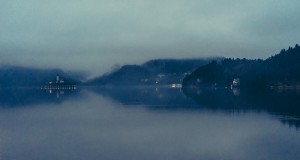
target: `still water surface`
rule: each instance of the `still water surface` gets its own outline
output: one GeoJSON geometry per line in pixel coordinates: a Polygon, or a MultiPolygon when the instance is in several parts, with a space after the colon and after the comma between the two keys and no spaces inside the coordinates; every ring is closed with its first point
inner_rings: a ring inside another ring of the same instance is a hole
{"type": "MultiPolygon", "coordinates": [[[[201,96],[191,98],[184,95],[180,89],[150,88],[134,90],[130,89],[103,89],[82,89],[73,93],[63,92],[49,94],[43,91],[23,89],[22,91],[5,91],[7,97],[3,99],[4,91],[2,90],[0,113],[0,159],[7,160],[64,160],[68,159],[77,160],[96,160],[100,159],[107,160],[190,160],[218,160],[222,159],[227,160],[277,160],[288,159],[293,160],[300,159],[300,142],[299,119],[298,115],[291,112],[285,112],[277,109],[273,110],[268,106],[260,108],[251,106],[236,107],[239,105],[244,105],[245,101],[239,102],[233,101],[223,106],[218,103],[208,102],[202,104],[201,96]],[[15,92],[23,92],[18,94],[15,92]]],[[[253,103],[253,105],[272,105],[272,103],[253,103]]],[[[236,100],[243,98],[238,96],[236,100]]],[[[287,106],[295,102],[291,101],[287,106]]],[[[213,101],[221,101],[219,99],[213,101]]]]}

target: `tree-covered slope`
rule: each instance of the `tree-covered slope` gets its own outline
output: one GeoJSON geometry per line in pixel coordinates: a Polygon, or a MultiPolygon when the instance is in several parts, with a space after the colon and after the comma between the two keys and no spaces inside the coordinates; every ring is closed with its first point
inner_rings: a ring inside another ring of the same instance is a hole
{"type": "Polygon", "coordinates": [[[295,85],[300,82],[300,48],[298,44],[293,48],[290,47],[288,50],[283,50],[279,53],[265,60],[259,60],[237,59],[225,59],[219,62],[212,62],[204,66],[200,67],[191,74],[185,77],[183,81],[183,87],[191,87],[204,86],[208,87],[215,86],[227,86],[231,85],[234,79],[240,79],[240,87],[252,87],[250,88],[260,87],[258,88],[274,85],[284,84],[287,85],[295,85]]]}
{"type": "Polygon", "coordinates": [[[176,83],[181,83],[182,79],[184,78],[186,74],[190,73],[200,66],[206,65],[213,60],[218,60],[222,58],[208,58],[206,59],[182,59],[184,60],[166,59],[152,60],[145,63],[141,65],[126,65],[113,72],[104,75],[96,78],[92,80],[87,83],[89,85],[110,85],[114,86],[125,85],[162,85],[176,83]]]}

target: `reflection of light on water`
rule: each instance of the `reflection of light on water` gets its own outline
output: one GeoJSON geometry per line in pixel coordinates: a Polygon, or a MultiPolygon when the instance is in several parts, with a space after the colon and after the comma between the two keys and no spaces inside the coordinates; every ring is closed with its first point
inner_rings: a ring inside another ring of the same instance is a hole
{"type": "Polygon", "coordinates": [[[240,89],[238,88],[233,88],[232,91],[235,96],[239,96],[240,94],[240,89]]]}
{"type": "Polygon", "coordinates": [[[173,88],[181,88],[182,86],[182,84],[171,84],[170,87],[173,88]]]}
{"type": "Polygon", "coordinates": [[[59,99],[64,95],[69,94],[67,93],[77,91],[77,87],[76,89],[74,88],[58,89],[60,88],[56,89],[50,88],[49,89],[45,88],[41,88],[41,90],[43,90],[47,93],[51,95],[55,95],[57,99],[59,99]]]}
{"type": "Polygon", "coordinates": [[[56,94],[56,98],[59,99],[59,92],[57,90],[56,94]]]}

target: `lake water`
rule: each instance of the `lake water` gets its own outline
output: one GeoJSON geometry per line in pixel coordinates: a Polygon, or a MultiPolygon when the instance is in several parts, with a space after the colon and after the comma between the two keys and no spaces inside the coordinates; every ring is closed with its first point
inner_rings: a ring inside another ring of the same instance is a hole
{"type": "Polygon", "coordinates": [[[300,97],[298,91],[270,91],[266,93],[246,93],[238,91],[217,90],[213,91],[197,90],[184,92],[179,88],[150,88],[83,88],[77,91],[47,91],[35,89],[12,89],[0,90],[0,160],[64,160],[68,159],[77,160],[196,160],[202,159],[207,160],[290,160],[300,159],[300,140],[299,119],[300,97]]]}

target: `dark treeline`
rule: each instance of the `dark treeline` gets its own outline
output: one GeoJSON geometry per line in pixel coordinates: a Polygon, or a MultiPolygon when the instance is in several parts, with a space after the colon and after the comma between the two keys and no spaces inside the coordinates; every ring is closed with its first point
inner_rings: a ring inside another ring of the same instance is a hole
{"type": "Polygon", "coordinates": [[[271,86],[292,85],[298,85],[300,82],[300,48],[298,44],[293,48],[290,47],[288,50],[283,49],[280,53],[273,56],[265,60],[261,60],[235,59],[228,58],[218,62],[215,61],[208,64],[199,68],[194,72],[186,77],[183,81],[183,87],[194,87],[205,86],[212,87],[210,86],[221,87],[228,86],[232,84],[233,79],[237,78],[240,79],[240,87],[259,88],[263,88],[271,86]]]}

